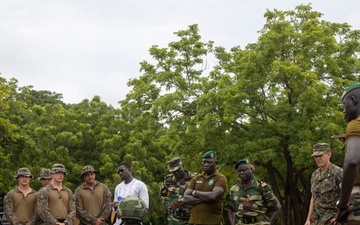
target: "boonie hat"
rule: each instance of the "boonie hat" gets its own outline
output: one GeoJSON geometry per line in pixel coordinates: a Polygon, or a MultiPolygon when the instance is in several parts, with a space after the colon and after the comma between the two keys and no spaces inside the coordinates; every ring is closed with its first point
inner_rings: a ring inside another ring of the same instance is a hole
{"type": "Polygon", "coordinates": [[[54,174],[54,173],[63,172],[66,176],[67,174],[67,173],[64,165],[62,164],[54,164],[51,169],[51,173],[54,174]]]}
{"type": "Polygon", "coordinates": [[[34,177],[31,173],[29,169],[25,167],[21,167],[23,168],[19,168],[17,172],[17,174],[18,175],[14,176],[16,180],[19,176],[24,176],[31,177],[32,180],[34,177]]]}
{"type": "Polygon", "coordinates": [[[49,169],[41,169],[40,174],[40,176],[38,178],[39,180],[44,179],[50,179],[52,178],[51,174],[51,170],[49,169]]]}
{"type": "Polygon", "coordinates": [[[312,156],[320,156],[324,154],[325,152],[330,151],[330,145],[326,143],[318,143],[314,145],[313,144],[312,153],[313,151],[312,156]]]}
{"type": "Polygon", "coordinates": [[[93,166],[89,165],[87,165],[83,167],[82,170],[81,175],[78,177],[82,177],[85,173],[90,172],[99,172],[95,170],[93,166]]]}
{"type": "Polygon", "coordinates": [[[181,159],[180,157],[176,157],[174,158],[169,161],[168,162],[168,168],[169,172],[173,172],[178,170],[178,168],[179,170],[182,164],[183,164],[181,159]]]}

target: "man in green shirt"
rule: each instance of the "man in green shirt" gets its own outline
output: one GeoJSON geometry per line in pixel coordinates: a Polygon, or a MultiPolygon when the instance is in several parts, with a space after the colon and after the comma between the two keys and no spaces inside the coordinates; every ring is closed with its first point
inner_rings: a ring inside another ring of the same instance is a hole
{"type": "Polygon", "coordinates": [[[191,212],[189,223],[195,225],[200,224],[205,225],[209,225],[213,224],[220,225],[224,224],[222,215],[223,209],[223,204],[224,194],[226,190],[227,186],[227,180],[225,176],[217,171],[216,166],[217,160],[216,156],[216,152],[212,151],[207,151],[202,157],[202,164],[204,172],[198,175],[191,179],[189,186],[184,195],[184,204],[188,204],[193,206],[191,212]]]}

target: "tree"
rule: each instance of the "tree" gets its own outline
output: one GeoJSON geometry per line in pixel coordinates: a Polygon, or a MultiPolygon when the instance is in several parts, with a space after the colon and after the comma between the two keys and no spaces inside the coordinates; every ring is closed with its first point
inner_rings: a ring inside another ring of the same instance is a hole
{"type": "Polygon", "coordinates": [[[233,106],[239,109],[239,114],[233,114],[235,129],[245,131],[245,137],[241,139],[241,149],[245,149],[257,165],[263,166],[276,194],[283,204],[283,224],[303,224],[306,217],[309,200],[311,198],[309,176],[314,168],[310,153],[311,145],[317,142],[330,142],[334,147],[339,145],[329,138],[334,134],[343,132],[345,126],[341,115],[340,98],[343,87],[356,80],[359,72],[359,30],[351,31],[349,24],[337,24],[319,20],[321,13],[311,11],[310,5],[300,5],[293,11],[269,11],[265,13],[266,22],[257,43],[249,44],[244,51],[234,47],[231,53],[226,53],[221,47],[217,51],[217,56],[220,60],[219,70],[232,75],[239,90],[238,96],[242,96],[233,106]]]}

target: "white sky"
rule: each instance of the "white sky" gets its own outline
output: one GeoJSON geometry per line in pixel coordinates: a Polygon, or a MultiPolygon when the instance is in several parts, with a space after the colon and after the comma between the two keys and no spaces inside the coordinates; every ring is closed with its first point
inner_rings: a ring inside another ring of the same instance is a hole
{"type": "Polygon", "coordinates": [[[140,76],[140,62],[144,60],[151,61],[151,57],[148,51],[151,46],[167,47],[168,43],[179,40],[173,33],[179,30],[186,30],[190,24],[198,24],[203,42],[214,41],[216,46],[221,46],[229,49],[235,46],[245,47],[249,43],[257,42],[258,35],[257,31],[261,29],[265,23],[264,14],[266,9],[293,10],[297,5],[311,3],[313,9],[324,14],[322,19],[333,22],[341,23],[346,22],[356,29],[360,29],[360,0],[329,1],[325,0],[302,1],[292,0],[149,0],[0,0],[0,75],[6,79],[15,78],[19,81],[19,86],[33,85],[35,90],[47,90],[63,94],[63,101],[67,103],[78,103],[85,99],[92,99],[95,95],[99,95],[103,101],[116,107],[120,106],[117,102],[124,99],[130,89],[126,84],[129,79],[140,76]]]}

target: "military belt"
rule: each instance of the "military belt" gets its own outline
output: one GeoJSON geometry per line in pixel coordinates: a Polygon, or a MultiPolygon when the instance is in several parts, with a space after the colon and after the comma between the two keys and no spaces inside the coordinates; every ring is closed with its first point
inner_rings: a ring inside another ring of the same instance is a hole
{"type": "Polygon", "coordinates": [[[255,216],[253,217],[249,216],[246,216],[242,217],[242,222],[245,224],[252,224],[262,221],[262,218],[263,220],[264,216],[255,216]]]}

